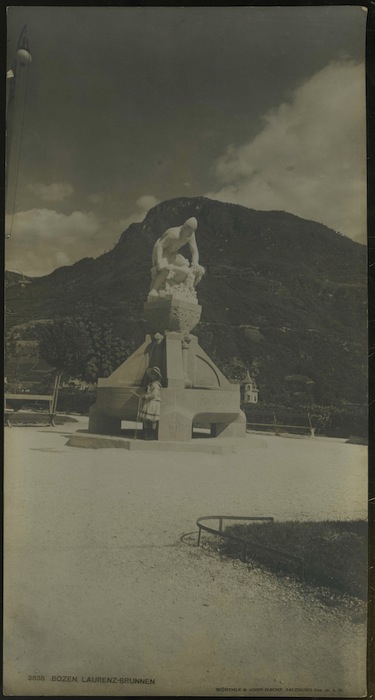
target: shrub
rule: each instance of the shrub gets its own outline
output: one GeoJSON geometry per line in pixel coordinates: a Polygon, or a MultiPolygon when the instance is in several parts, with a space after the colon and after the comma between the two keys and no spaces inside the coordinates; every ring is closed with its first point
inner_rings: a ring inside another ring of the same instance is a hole
{"type": "MultiPolygon", "coordinates": [[[[304,562],[304,580],[318,586],[327,586],[356,597],[365,599],[367,592],[367,523],[363,521],[347,521],[299,522],[290,521],[254,524],[233,525],[226,528],[225,532],[271,548],[277,549],[302,558],[304,562]]],[[[273,571],[284,571],[289,568],[280,558],[265,551],[254,549],[251,555],[253,559],[273,571]]],[[[226,539],[221,551],[229,556],[238,556],[238,545],[226,539]]]]}
{"type": "MultiPolygon", "coordinates": [[[[313,426],[316,430],[316,434],[331,437],[338,437],[347,438],[354,436],[367,438],[367,425],[368,415],[366,406],[357,404],[343,404],[336,406],[307,405],[298,407],[290,407],[278,404],[268,404],[261,402],[257,404],[246,404],[242,406],[249,423],[265,423],[274,424],[274,414],[279,425],[309,426],[309,415],[313,426]]],[[[267,430],[273,429],[271,425],[267,430]]]]}
{"type": "Polygon", "coordinates": [[[69,413],[76,413],[84,415],[88,415],[90,406],[95,403],[96,397],[96,390],[92,389],[87,389],[81,390],[71,387],[61,388],[59,394],[57,407],[57,411],[69,413]]]}

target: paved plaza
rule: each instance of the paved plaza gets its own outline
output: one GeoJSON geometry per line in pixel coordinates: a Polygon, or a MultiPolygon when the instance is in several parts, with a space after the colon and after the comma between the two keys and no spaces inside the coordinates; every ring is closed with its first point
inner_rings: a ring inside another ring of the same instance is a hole
{"type": "Polygon", "coordinates": [[[84,419],[53,428],[6,428],[5,501],[6,548],[5,553],[5,655],[8,662],[4,688],[10,695],[15,684],[18,694],[125,695],[224,695],[220,688],[229,688],[228,695],[258,695],[257,688],[281,689],[288,696],[298,694],[297,688],[320,690],[350,696],[362,688],[366,631],[363,617],[343,606],[330,607],[318,601],[312,589],[239,562],[221,559],[204,547],[196,548],[196,519],[203,515],[273,516],[276,520],[313,520],[367,518],[367,484],[366,448],[338,440],[279,437],[249,433],[237,452],[221,455],[207,453],[134,451],[118,449],[87,449],[66,446],[70,435],[88,424],[84,419]],[[44,675],[45,681],[27,680],[32,675],[44,675]],[[130,682],[140,678],[151,681],[140,684],[130,682]],[[61,676],[70,680],[50,680],[61,676]]]}

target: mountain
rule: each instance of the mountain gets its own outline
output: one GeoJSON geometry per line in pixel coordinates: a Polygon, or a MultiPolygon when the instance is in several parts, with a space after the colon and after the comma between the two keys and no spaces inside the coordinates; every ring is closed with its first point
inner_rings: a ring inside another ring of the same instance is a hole
{"type": "Polygon", "coordinates": [[[142,223],[131,223],[112,250],[95,259],[84,258],[73,265],[59,268],[47,276],[35,278],[25,287],[13,282],[7,286],[8,327],[64,315],[110,322],[116,335],[141,343],[147,329],[142,318],[142,307],[149,289],[152,245],[166,228],[179,225],[192,215],[198,219],[197,239],[201,262],[207,272],[196,291],[203,308],[201,322],[195,330],[203,347],[230,377],[239,378],[248,365],[260,388],[260,400],[287,401],[292,394],[312,392],[314,401],[324,404],[341,402],[362,403],[366,401],[366,248],[321,224],[303,219],[285,212],[262,212],[201,197],[189,198],[182,197],[163,202],[150,210],[142,223]]]}

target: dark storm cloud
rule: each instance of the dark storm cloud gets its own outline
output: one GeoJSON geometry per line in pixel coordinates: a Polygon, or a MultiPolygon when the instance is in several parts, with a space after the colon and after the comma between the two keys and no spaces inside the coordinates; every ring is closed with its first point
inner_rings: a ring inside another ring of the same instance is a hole
{"type": "Polygon", "coordinates": [[[74,211],[95,216],[104,226],[101,247],[107,247],[122,232],[116,228],[134,215],[137,200],[145,196],[160,200],[181,195],[198,195],[220,189],[214,165],[231,143],[235,148],[252,141],[263,128],[262,116],[292,98],[294,91],[333,60],[363,60],[364,24],[359,7],[271,8],[218,8],[10,7],[8,13],[8,52],[10,64],[22,26],[27,23],[33,61],[30,77],[17,206],[22,212],[45,207],[46,200],[38,199],[37,192],[61,192],[61,185],[72,187],[70,196],[60,198],[56,213],[69,218],[74,211]]]}

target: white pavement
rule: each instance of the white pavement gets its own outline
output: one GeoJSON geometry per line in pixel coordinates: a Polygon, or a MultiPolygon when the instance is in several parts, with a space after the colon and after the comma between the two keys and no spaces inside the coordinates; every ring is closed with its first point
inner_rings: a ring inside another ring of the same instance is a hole
{"type": "Polygon", "coordinates": [[[77,423],[51,428],[6,428],[5,493],[5,693],[20,695],[260,695],[296,695],[359,696],[364,693],[365,626],[363,619],[340,607],[330,608],[319,603],[310,589],[235,561],[221,560],[207,551],[181,541],[181,535],[195,531],[197,517],[212,514],[273,516],[279,520],[363,519],[367,517],[367,477],[366,448],[331,439],[298,439],[248,434],[245,449],[227,455],[169,452],[130,452],[119,449],[84,449],[65,446],[70,434],[85,425],[84,418],[77,423]],[[134,679],[153,679],[155,683],[133,683],[134,679]],[[27,679],[43,674],[45,681],[27,679]]]}

